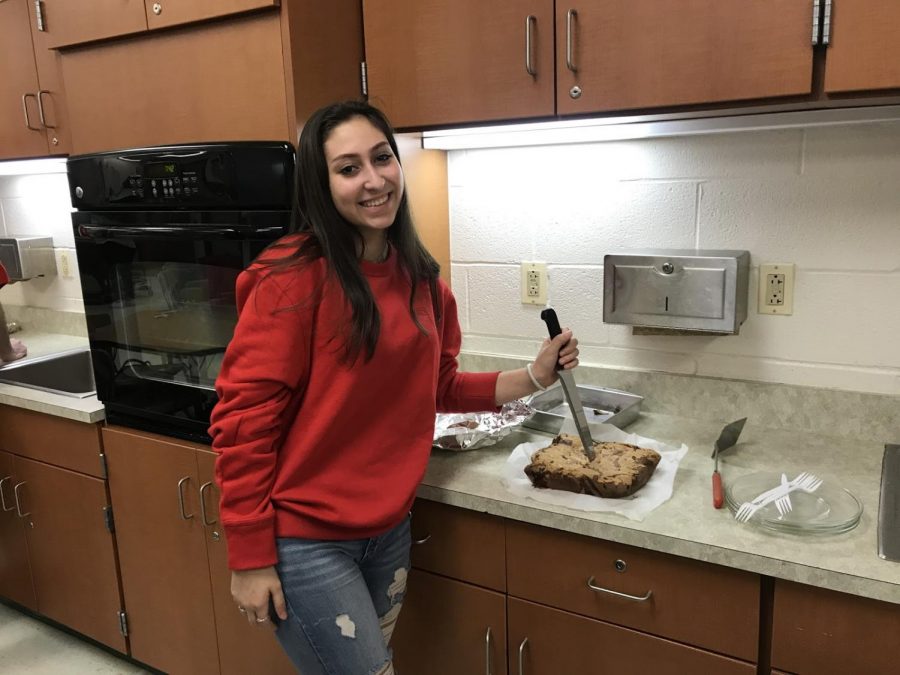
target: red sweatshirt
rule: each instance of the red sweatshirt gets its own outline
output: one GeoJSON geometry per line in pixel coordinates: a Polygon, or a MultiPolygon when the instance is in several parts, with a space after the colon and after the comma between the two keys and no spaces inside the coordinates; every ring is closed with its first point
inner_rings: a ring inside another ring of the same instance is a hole
{"type": "Polygon", "coordinates": [[[366,363],[361,356],[353,366],[342,362],[342,331],[350,329],[349,310],[338,281],[328,277],[323,259],[300,268],[267,276],[255,265],[240,275],[237,282],[238,322],[216,383],[219,402],[213,411],[210,432],[217,453],[216,473],[222,496],[220,509],[232,569],[253,569],[277,563],[276,536],[340,540],[372,537],[391,529],[407,514],[427,464],[432,444],[435,412],[493,410],[497,373],[459,373],[456,366],[461,337],[454,297],[444,282],[437,286],[443,315],[437,325],[427,284],[417,289],[415,311],[429,335],[423,335],[408,314],[410,284],[392,251],[386,263],[360,263],[381,313],[381,331],[373,358],[366,363]]]}

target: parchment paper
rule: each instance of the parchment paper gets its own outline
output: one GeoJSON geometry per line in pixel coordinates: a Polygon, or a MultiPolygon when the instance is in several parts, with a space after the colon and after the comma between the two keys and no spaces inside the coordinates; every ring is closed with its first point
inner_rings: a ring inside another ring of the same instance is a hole
{"type": "MultiPolygon", "coordinates": [[[[677,447],[651,439],[627,433],[609,424],[590,425],[592,437],[595,441],[615,441],[633,444],[659,452],[662,458],[648,483],[629,498],[603,498],[559,490],[534,488],[524,470],[534,453],[550,444],[552,439],[548,438],[539,442],[523,443],[514,448],[507,461],[502,479],[505,486],[513,493],[541,502],[590,512],[614,512],[633,520],[641,521],[649,513],[671,497],[675,478],[680,461],[689,450],[685,444],[677,447]]],[[[578,436],[571,419],[565,419],[561,431],[578,436]]]]}

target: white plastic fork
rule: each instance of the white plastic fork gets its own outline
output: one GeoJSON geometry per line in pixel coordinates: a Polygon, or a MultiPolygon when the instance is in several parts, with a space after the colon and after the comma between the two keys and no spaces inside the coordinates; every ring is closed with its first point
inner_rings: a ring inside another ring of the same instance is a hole
{"type": "MultiPolygon", "coordinates": [[[[791,511],[793,507],[790,496],[790,491],[775,499],[775,505],[780,517],[782,518],[791,511]]],[[[789,488],[789,483],[785,473],[781,473],[781,487],[789,488]]]]}
{"type": "Polygon", "coordinates": [[[735,519],[739,522],[747,522],[758,510],[798,489],[811,493],[818,489],[823,480],[814,475],[807,472],[803,472],[791,481],[784,482],[776,487],[761,494],[754,499],[741,505],[735,515],[735,519]]]}

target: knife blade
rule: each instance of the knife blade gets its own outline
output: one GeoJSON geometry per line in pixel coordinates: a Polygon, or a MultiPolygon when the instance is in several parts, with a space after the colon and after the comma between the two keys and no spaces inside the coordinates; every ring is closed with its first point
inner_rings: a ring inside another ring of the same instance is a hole
{"type": "MultiPolygon", "coordinates": [[[[580,396],[572,372],[564,370],[558,363],[556,367],[561,387],[570,410],[582,444],[584,453],[592,462],[595,457],[592,438],[580,396]]],[[[545,321],[551,340],[562,332],[555,310],[546,307],[541,313],[541,319],[545,321]]]]}

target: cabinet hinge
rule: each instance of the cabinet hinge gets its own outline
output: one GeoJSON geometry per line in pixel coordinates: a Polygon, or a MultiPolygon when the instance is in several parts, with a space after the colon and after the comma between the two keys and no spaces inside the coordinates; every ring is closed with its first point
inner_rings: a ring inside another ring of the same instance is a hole
{"type": "Polygon", "coordinates": [[[813,0],[813,18],[812,41],[812,46],[823,45],[828,45],[830,41],[831,20],[832,12],[832,4],[833,0],[813,0]]]}
{"type": "Polygon", "coordinates": [[[365,61],[362,61],[360,65],[361,86],[361,90],[362,96],[367,97],[368,95],[367,70],[367,65],[365,61]]]}
{"type": "Polygon", "coordinates": [[[115,528],[113,510],[111,506],[104,506],[103,508],[105,525],[110,533],[115,533],[115,528]]]}
{"type": "Polygon", "coordinates": [[[104,480],[108,480],[108,466],[106,456],[102,451],[99,455],[101,467],[102,477],[104,480]]]}
{"type": "Polygon", "coordinates": [[[46,30],[45,25],[43,14],[43,0],[36,0],[34,1],[36,17],[36,22],[37,30],[43,32],[46,30]]]}
{"type": "Polygon", "coordinates": [[[125,611],[120,610],[118,613],[120,632],[124,637],[128,637],[128,629],[127,616],[125,611]]]}

